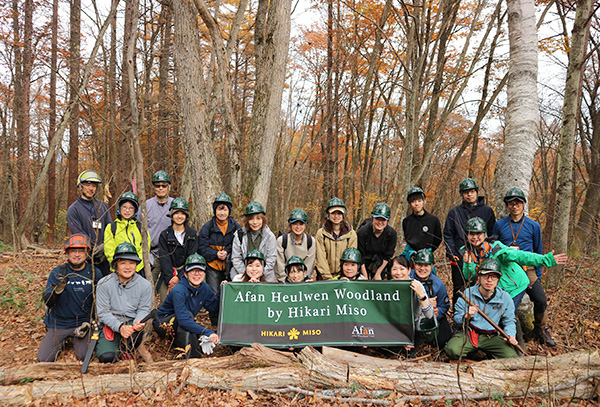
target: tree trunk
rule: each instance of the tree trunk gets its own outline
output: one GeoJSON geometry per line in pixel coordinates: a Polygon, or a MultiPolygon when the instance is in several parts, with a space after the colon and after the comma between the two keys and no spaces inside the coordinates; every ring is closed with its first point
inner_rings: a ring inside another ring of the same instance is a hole
{"type": "Polygon", "coordinates": [[[259,0],[259,4],[255,24],[256,81],[253,108],[253,113],[249,131],[251,141],[247,159],[248,167],[245,191],[255,200],[266,206],[268,202],[268,197],[275,154],[277,135],[280,129],[280,118],[282,95],[285,82],[285,74],[289,45],[291,21],[291,0],[259,0]]]}
{"type": "Polygon", "coordinates": [[[78,152],[79,142],[79,108],[78,97],[76,97],[80,81],[80,50],[81,0],[71,0],[70,19],[70,46],[69,50],[70,54],[69,63],[70,68],[69,77],[69,98],[72,104],[74,100],[69,131],[68,177],[68,202],[69,204],[78,199],[78,194],[77,179],[79,172],[79,156],[78,152]]]}
{"type": "MultiPolygon", "coordinates": [[[[56,119],[57,115],[56,106],[56,88],[57,66],[58,8],[58,0],[53,0],[52,24],[51,45],[50,82],[49,120],[48,139],[48,145],[51,145],[51,141],[56,129],[56,119]]],[[[48,204],[47,227],[48,232],[47,237],[47,245],[52,246],[54,242],[55,236],[56,202],[56,158],[54,157],[49,164],[48,173],[48,179],[47,194],[48,204]]]]}
{"type": "Polygon", "coordinates": [[[161,45],[159,57],[158,101],[157,124],[157,152],[159,155],[156,160],[156,169],[162,169],[167,170],[171,174],[173,169],[167,166],[168,161],[166,156],[168,146],[169,128],[170,127],[168,122],[171,103],[168,96],[170,59],[171,55],[172,19],[172,9],[170,5],[161,4],[160,22],[163,26],[161,45]]]}
{"type": "MultiPolygon", "coordinates": [[[[590,25],[590,14],[592,10],[593,0],[578,0],[569,53],[566,81],[563,104],[561,135],[558,153],[555,220],[553,226],[551,247],[558,253],[566,253],[568,245],[569,226],[571,222],[571,202],[573,187],[573,158],[577,128],[578,115],[580,103],[582,71],[585,63],[587,38],[590,25]]],[[[563,266],[549,269],[547,277],[548,284],[552,287],[557,287],[563,280],[563,266]]]]}
{"type": "Polygon", "coordinates": [[[208,127],[208,93],[202,69],[200,42],[198,36],[198,12],[192,0],[172,0],[174,23],[174,56],[176,71],[178,98],[183,127],[182,138],[185,159],[184,176],[188,189],[182,193],[193,201],[193,212],[198,223],[208,220],[212,215],[212,200],[223,188],[215,156],[215,152],[208,127]]]}
{"type": "Polygon", "coordinates": [[[121,392],[153,392],[159,387],[164,390],[168,384],[176,381],[201,388],[243,391],[247,390],[277,393],[294,392],[331,400],[336,396],[338,403],[345,401],[344,397],[362,397],[363,401],[386,405],[393,405],[414,400],[472,400],[509,397],[522,399],[525,406],[528,398],[541,397],[571,397],[589,400],[597,394],[597,381],[600,376],[600,359],[597,352],[578,352],[549,357],[541,364],[538,356],[484,361],[459,365],[435,362],[414,362],[376,358],[324,346],[322,354],[306,346],[297,357],[290,353],[272,350],[255,343],[251,348],[244,348],[234,355],[221,358],[207,358],[184,361],[170,361],[146,364],[140,369],[126,361],[107,366],[93,362],[86,376],[79,374],[80,364],[41,363],[17,368],[0,368],[0,401],[5,405],[22,405],[34,400],[68,396],[80,397],[121,392]]]}
{"type": "Polygon", "coordinates": [[[498,219],[506,215],[506,209],[502,198],[507,190],[513,187],[520,188],[528,196],[536,147],[536,139],[539,123],[539,114],[537,89],[538,57],[537,31],[535,13],[535,3],[531,0],[508,0],[507,5],[510,51],[510,64],[508,76],[507,103],[507,123],[505,131],[504,146],[496,167],[495,178],[495,188],[496,194],[495,209],[498,219]]]}

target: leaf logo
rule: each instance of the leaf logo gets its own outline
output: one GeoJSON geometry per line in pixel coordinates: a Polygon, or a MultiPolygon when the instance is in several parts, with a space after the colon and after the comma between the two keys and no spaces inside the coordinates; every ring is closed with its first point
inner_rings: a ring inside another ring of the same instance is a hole
{"type": "Polygon", "coordinates": [[[289,338],[290,340],[294,340],[298,339],[299,335],[300,332],[295,328],[292,328],[288,333],[289,338]]]}

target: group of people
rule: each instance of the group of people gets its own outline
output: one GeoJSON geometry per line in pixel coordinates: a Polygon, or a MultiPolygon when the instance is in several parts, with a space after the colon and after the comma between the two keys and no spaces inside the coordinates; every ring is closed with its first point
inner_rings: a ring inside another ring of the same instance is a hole
{"type": "MultiPolygon", "coordinates": [[[[406,194],[411,213],[401,222],[406,242],[403,253],[395,257],[398,233],[388,224],[392,209],[385,203],[376,203],[369,218],[355,231],[346,219],[347,208],[341,198],[333,198],[327,203],[325,220],[314,237],[306,233],[308,217],[304,209],[293,209],[288,219],[289,230],[276,237],[269,227],[264,206],[254,200],[246,206],[241,225],[232,217],[232,197],[222,192],[213,201],[213,217],[197,231],[188,223],[189,207],[185,198],[170,198],[171,178],[165,171],[158,171],[152,177],[155,195],[146,201],[150,264],[160,304],[153,326],[159,336],[170,338],[192,358],[211,351],[220,340],[214,330],[218,320],[220,287],[225,281],[293,283],[320,280],[410,280],[417,305],[415,346],[406,348],[409,357],[414,355],[421,343],[428,341],[445,350],[449,358],[458,358],[478,349],[497,357],[515,356],[516,330],[515,311],[526,291],[534,303],[536,337],[549,346],[556,346],[547,327],[547,301],[541,282],[541,267],[566,263],[566,255],[542,254],[540,225],[524,215],[525,195],[517,187],[508,191],[504,199],[511,216],[497,222],[493,211],[478,194],[477,184],[469,177],[458,185],[463,202],[449,211],[443,231],[439,219],[425,210],[426,196],[421,188],[413,187],[406,194]],[[436,275],[434,254],[443,241],[452,267],[454,328],[446,318],[452,304],[445,285],[436,275]],[[504,328],[509,337],[505,341],[477,311],[477,307],[504,328]],[[195,317],[203,307],[209,312],[212,330],[195,322],[195,317]],[[458,294],[459,289],[477,305],[468,305],[458,294]]],[[[91,315],[95,313],[102,329],[95,353],[101,362],[113,362],[120,356],[127,359],[141,342],[146,317],[151,311],[153,289],[144,274],[142,228],[138,218],[139,202],[134,192],[125,192],[117,201],[116,220],[112,221],[107,204],[94,197],[102,180],[95,171],[86,170],[77,178],[81,197],[68,208],[67,220],[72,236],[64,243],[68,262],[51,272],[44,295],[48,311],[44,322],[48,329],[39,351],[38,361],[54,361],[66,340],[72,337],[76,355],[80,360],[87,350],[91,315]]]]}

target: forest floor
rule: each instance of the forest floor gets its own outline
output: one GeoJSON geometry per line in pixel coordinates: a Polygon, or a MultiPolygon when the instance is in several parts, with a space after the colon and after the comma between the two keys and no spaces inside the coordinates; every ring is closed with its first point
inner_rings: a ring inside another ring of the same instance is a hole
{"type": "MultiPolygon", "coordinates": [[[[28,251],[19,253],[5,252],[0,256],[0,367],[36,364],[37,351],[45,332],[43,321],[45,309],[41,301],[42,295],[50,270],[64,262],[66,258],[61,254],[44,254],[28,251]]],[[[548,297],[551,332],[558,345],[554,348],[548,348],[532,340],[527,343],[527,351],[533,355],[552,356],[580,350],[600,350],[600,259],[587,258],[582,261],[575,262],[571,261],[565,271],[564,284],[558,289],[546,291],[548,297]]],[[[93,395],[86,398],[64,397],[33,402],[37,406],[47,405],[96,406],[129,405],[268,406],[274,405],[315,406],[354,405],[325,400],[317,396],[295,395],[270,395],[257,392],[232,390],[224,391],[203,389],[190,386],[176,396],[175,385],[151,399],[131,393],[93,395]]],[[[156,362],[174,359],[178,354],[152,332],[145,344],[156,362]]],[[[423,345],[413,363],[425,360],[447,362],[445,356],[436,349],[423,345]]],[[[356,351],[386,358],[398,358],[395,354],[380,348],[370,348],[356,351]]],[[[438,275],[450,288],[449,267],[444,264],[437,264],[438,275]]],[[[483,406],[510,405],[504,400],[489,399],[485,401],[471,402],[467,404],[483,406]]],[[[212,355],[206,357],[215,358],[233,354],[229,346],[218,346],[212,355]]],[[[57,363],[76,362],[74,353],[68,349],[59,356],[57,363]]],[[[528,405],[547,405],[548,400],[539,399],[536,404],[531,398],[526,401],[528,405]]],[[[590,405],[590,402],[569,400],[569,405],[590,405]]],[[[453,405],[443,399],[428,405],[453,405]]],[[[205,323],[209,322],[205,313],[199,317],[205,323]]],[[[418,399],[407,404],[398,405],[419,405],[418,399]]],[[[515,400],[513,405],[520,405],[519,401],[515,400]]]]}

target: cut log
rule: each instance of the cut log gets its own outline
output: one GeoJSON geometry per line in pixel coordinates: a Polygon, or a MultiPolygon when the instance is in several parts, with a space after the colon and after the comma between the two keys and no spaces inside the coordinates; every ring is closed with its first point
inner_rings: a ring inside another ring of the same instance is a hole
{"type": "Polygon", "coordinates": [[[600,377],[600,358],[597,352],[577,352],[548,358],[537,356],[461,364],[381,359],[325,347],[324,355],[307,346],[297,355],[266,348],[256,344],[230,356],[219,358],[210,357],[185,361],[170,361],[135,365],[132,361],[106,365],[91,363],[88,374],[80,375],[80,363],[42,363],[14,368],[0,368],[0,405],[20,405],[39,398],[45,399],[63,396],[84,396],[101,393],[155,391],[157,387],[163,388],[178,379],[182,390],[185,385],[224,390],[231,389],[278,392],[291,392],[324,390],[319,393],[325,397],[358,397],[356,390],[376,398],[394,393],[399,396],[386,405],[417,399],[423,400],[487,399],[493,396],[508,398],[526,396],[591,398],[598,392],[595,385],[600,377]]]}

